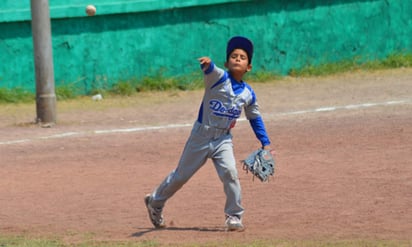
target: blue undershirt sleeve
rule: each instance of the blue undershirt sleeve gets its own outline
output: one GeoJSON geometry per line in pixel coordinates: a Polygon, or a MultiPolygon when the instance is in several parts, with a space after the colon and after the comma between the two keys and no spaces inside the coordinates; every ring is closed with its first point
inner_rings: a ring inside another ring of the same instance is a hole
{"type": "MultiPolygon", "coordinates": [[[[212,72],[214,68],[214,66],[215,66],[213,62],[211,62],[208,68],[206,68],[208,69],[204,71],[204,74],[208,74],[212,72]]],[[[202,70],[204,69],[205,65],[203,64],[201,64],[200,67],[202,70]]]]}
{"type": "Polygon", "coordinates": [[[264,123],[262,117],[257,117],[257,118],[249,120],[251,126],[258,140],[261,142],[262,146],[267,146],[271,143],[266,131],[264,123]]]}

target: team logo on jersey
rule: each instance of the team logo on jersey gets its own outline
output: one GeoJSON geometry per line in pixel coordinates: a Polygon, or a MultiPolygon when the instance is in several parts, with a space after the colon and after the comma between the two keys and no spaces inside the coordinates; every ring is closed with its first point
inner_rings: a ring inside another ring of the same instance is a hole
{"type": "Polygon", "coordinates": [[[221,101],[217,100],[212,100],[209,102],[209,106],[212,111],[214,115],[222,117],[226,117],[230,119],[230,120],[239,118],[242,111],[235,106],[232,106],[234,107],[228,109],[228,108],[224,106],[224,105],[221,101]]]}

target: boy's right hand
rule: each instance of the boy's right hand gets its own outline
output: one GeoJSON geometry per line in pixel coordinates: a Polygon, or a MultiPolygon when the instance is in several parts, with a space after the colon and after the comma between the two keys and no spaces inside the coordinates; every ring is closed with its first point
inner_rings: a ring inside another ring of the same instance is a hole
{"type": "Polygon", "coordinates": [[[198,60],[200,63],[203,71],[206,71],[209,67],[211,63],[211,59],[208,57],[200,57],[202,58],[198,58],[198,60]]]}

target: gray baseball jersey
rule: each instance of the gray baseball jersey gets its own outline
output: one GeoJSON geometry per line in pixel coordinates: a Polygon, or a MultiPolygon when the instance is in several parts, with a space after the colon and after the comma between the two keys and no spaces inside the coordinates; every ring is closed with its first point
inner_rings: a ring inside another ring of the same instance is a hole
{"type": "Polygon", "coordinates": [[[212,62],[207,70],[204,71],[204,75],[205,91],[197,119],[192,129],[191,134],[185,146],[178,165],[152,193],[152,206],[162,208],[167,200],[185,184],[206,162],[210,158],[213,162],[219,177],[223,184],[226,197],[226,202],[224,210],[226,215],[242,217],[244,210],[241,204],[241,190],[236,167],[236,162],[233,151],[232,136],[230,131],[235,125],[237,118],[239,118],[244,108],[247,119],[250,121],[253,130],[263,146],[270,144],[259,110],[255,94],[251,87],[244,82],[238,82],[233,79],[228,72],[218,67],[212,62]]]}

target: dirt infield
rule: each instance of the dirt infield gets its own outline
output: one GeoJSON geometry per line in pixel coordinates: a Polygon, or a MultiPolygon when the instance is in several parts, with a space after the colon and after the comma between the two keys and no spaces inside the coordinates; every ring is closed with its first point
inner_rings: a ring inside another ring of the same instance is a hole
{"type": "MultiPolygon", "coordinates": [[[[51,128],[42,128],[24,123],[32,119],[33,113],[9,113],[0,115],[0,234],[58,235],[72,242],[87,235],[97,239],[152,241],[171,243],[210,242],[234,240],[242,242],[264,239],[378,239],[412,240],[412,69],[386,71],[348,74],[324,78],[296,79],[290,78],[276,83],[252,84],[257,94],[268,130],[277,153],[276,175],[269,183],[263,184],[242,171],[239,162],[239,171],[243,194],[243,203],[246,209],[244,220],[246,231],[239,233],[225,233],[223,211],[224,197],[223,188],[210,161],[168,202],[164,212],[168,227],[164,230],[154,230],[149,222],[143,200],[144,195],[149,192],[175,167],[197,112],[202,92],[157,93],[139,97],[138,101],[123,99],[122,103],[93,102],[102,105],[92,108],[70,107],[70,103],[61,103],[57,125],[51,128]]],[[[236,157],[240,160],[252,150],[258,147],[258,143],[246,121],[240,121],[233,132],[236,157]]]]}

